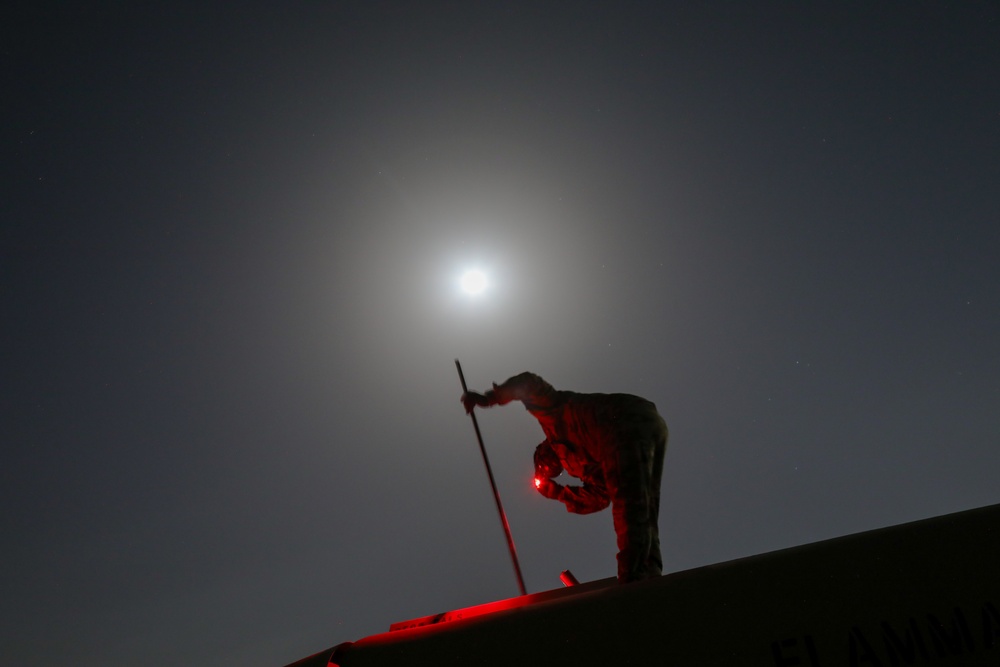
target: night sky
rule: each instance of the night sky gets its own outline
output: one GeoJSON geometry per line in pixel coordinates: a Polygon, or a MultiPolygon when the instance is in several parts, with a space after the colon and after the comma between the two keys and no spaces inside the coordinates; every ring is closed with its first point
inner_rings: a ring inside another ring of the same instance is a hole
{"type": "MultiPolygon", "coordinates": [[[[324,648],[383,631],[393,622],[517,595],[517,586],[454,364],[459,357],[472,390],[529,369],[563,390],[637,393],[655,402],[670,426],[660,519],[666,573],[1000,502],[1000,9],[993,1],[789,3],[459,2],[191,3],[188,8],[69,3],[48,11],[36,2],[3,10],[0,235],[0,502],[0,665],[279,666],[324,648]],[[489,289],[474,297],[460,292],[459,276],[475,266],[489,275],[489,289]]],[[[478,414],[529,592],[559,587],[558,573],[568,567],[582,581],[615,576],[611,511],[579,517],[534,492],[531,457],[542,431],[518,403],[478,414]]]]}

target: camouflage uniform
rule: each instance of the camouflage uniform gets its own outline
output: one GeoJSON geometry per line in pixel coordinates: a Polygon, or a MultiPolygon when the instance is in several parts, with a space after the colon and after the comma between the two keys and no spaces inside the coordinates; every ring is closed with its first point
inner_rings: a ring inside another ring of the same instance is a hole
{"type": "Polygon", "coordinates": [[[580,393],[556,390],[536,374],[525,372],[511,378],[485,394],[490,404],[504,404],[518,399],[541,425],[547,439],[538,449],[551,448],[569,474],[582,480],[583,485],[560,488],[555,497],[566,505],[568,511],[583,514],[598,511],[611,504],[618,545],[618,578],[621,583],[661,575],[662,565],[658,535],[658,518],[661,476],[668,434],[667,426],[652,402],[629,394],[580,393]]]}

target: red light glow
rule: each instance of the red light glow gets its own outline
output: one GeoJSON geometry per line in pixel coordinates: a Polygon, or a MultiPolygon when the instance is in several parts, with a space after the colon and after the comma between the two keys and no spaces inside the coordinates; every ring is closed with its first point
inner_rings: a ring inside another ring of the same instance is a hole
{"type": "Polygon", "coordinates": [[[536,477],[534,480],[534,485],[535,483],[536,488],[540,488],[542,482],[541,478],[536,477]]]}

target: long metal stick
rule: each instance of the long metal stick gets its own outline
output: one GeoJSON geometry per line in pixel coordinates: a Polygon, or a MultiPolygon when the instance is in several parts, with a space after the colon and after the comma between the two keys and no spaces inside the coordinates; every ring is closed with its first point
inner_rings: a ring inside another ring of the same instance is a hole
{"type": "MultiPolygon", "coordinates": [[[[505,534],[517,581],[521,595],[527,595],[509,524],[500,498],[475,414],[474,409],[470,415],[491,486],[497,509],[505,534]]],[[[455,363],[464,393],[468,393],[466,382],[459,360],[455,359],[455,363]]]]}

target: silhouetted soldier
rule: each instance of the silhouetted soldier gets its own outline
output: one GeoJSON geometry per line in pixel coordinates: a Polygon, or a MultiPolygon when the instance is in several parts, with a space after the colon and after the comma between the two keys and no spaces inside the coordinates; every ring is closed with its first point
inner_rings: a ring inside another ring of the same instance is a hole
{"type": "Polygon", "coordinates": [[[661,575],[662,565],[658,535],[658,518],[661,476],[668,434],[667,426],[651,401],[628,394],[581,393],[557,390],[539,376],[524,371],[483,394],[469,391],[461,397],[466,410],[471,413],[475,406],[487,407],[519,400],[539,422],[546,436],[535,452],[536,487],[543,496],[563,502],[570,512],[584,514],[599,511],[611,504],[618,545],[618,580],[623,583],[661,575]],[[583,481],[583,486],[564,486],[552,480],[563,471],[583,481]]]}

